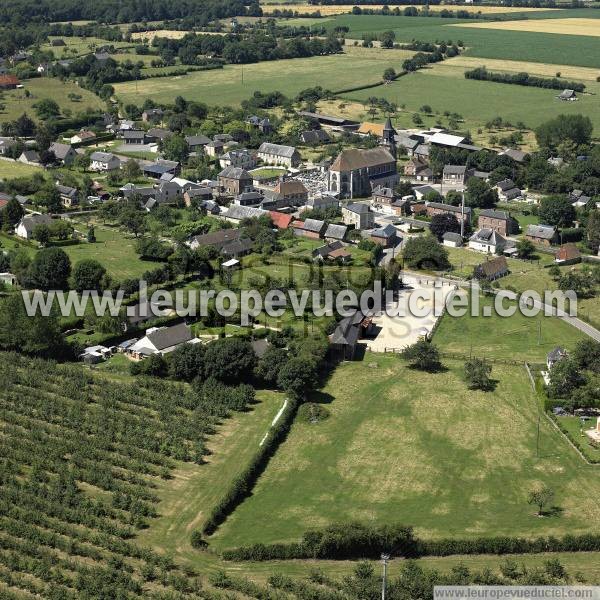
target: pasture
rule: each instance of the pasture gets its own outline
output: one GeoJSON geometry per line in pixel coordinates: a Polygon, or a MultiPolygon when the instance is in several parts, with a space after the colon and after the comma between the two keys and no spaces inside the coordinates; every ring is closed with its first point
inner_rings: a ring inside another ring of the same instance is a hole
{"type": "MultiPolygon", "coordinates": [[[[456,65],[450,60],[402,77],[386,86],[342,94],[345,99],[365,102],[372,96],[383,98],[400,106],[404,105],[407,111],[416,112],[425,102],[431,106],[434,113],[454,112],[463,116],[465,123],[462,128],[474,130],[484,126],[486,122],[498,116],[513,123],[523,122],[530,128],[534,128],[543,122],[560,114],[582,114],[589,117],[597,129],[600,125],[600,116],[595,95],[579,95],[579,102],[562,102],[556,99],[558,91],[554,90],[464,79],[464,67],[456,65]]],[[[600,92],[600,83],[586,81],[587,91],[595,93],[600,92]]],[[[483,65],[487,61],[481,60],[478,64],[483,65]]],[[[401,124],[410,127],[410,122],[401,124]]]]}
{"type": "Polygon", "coordinates": [[[494,365],[493,374],[498,383],[494,391],[485,393],[468,390],[462,378],[462,363],[446,360],[448,371],[432,375],[408,369],[397,356],[370,354],[363,363],[342,363],[314,399],[325,404],[330,418],[315,424],[297,420],[252,493],[211,539],[219,549],[260,541],[264,543],[297,539],[305,530],[332,522],[356,519],[371,522],[397,521],[414,525],[418,534],[425,537],[562,534],[596,531],[600,510],[597,500],[600,486],[596,476],[546,422],[541,423],[540,452],[536,457],[537,400],[523,367],[494,365]],[[538,519],[526,499],[531,486],[542,481],[556,489],[557,515],[538,519]]]}
{"type": "Polygon", "coordinates": [[[357,85],[356,72],[363,73],[366,81],[373,83],[380,81],[384,70],[390,66],[400,71],[403,60],[413,55],[412,51],[369,49],[348,47],[343,54],[316,57],[292,59],[243,65],[226,65],[223,69],[190,73],[184,76],[150,79],[143,81],[114,84],[116,96],[126,104],[130,102],[140,103],[146,98],[151,98],[155,101],[169,103],[180,95],[187,99],[207,102],[211,104],[238,105],[258,90],[262,92],[280,91],[288,96],[293,96],[303,89],[318,85],[335,90],[357,85]]]}
{"type": "Polygon", "coordinates": [[[71,82],[62,82],[58,79],[46,77],[24,80],[24,89],[9,90],[3,93],[0,103],[4,105],[4,109],[0,111],[0,122],[14,120],[25,112],[33,119],[37,119],[34,106],[38,102],[43,99],[52,99],[57,102],[62,113],[69,111],[74,114],[83,113],[89,110],[98,111],[105,109],[103,101],[97,96],[91,92],[82,88],[71,82]],[[82,98],[74,100],[69,99],[69,94],[75,94],[82,98]]]}
{"type": "Polygon", "coordinates": [[[7,179],[30,176],[37,172],[42,172],[42,168],[39,167],[5,159],[0,161],[0,181],[7,179]]]}
{"type": "MultiPolygon", "coordinates": [[[[327,20],[324,24],[329,31],[340,25],[349,27],[348,38],[361,38],[364,33],[376,33],[392,29],[396,33],[396,42],[409,42],[414,39],[433,42],[443,40],[462,41],[467,48],[466,55],[487,58],[526,61],[600,68],[600,39],[593,35],[580,35],[558,34],[528,31],[513,31],[500,28],[496,29],[473,27],[478,24],[488,25],[493,22],[427,17],[382,16],[378,15],[340,15],[327,20]]],[[[565,11],[565,17],[578,16],[593,19],[587,12],[565,11]]],[[[552,23],[561,11],[535,14],[548,17],[547,22],[552,23]]],[[[505,21],[498,21],[498,25],[504,25],[505,21]]],[[[598,11],[592,11],[599,17],[598,11]]]]}

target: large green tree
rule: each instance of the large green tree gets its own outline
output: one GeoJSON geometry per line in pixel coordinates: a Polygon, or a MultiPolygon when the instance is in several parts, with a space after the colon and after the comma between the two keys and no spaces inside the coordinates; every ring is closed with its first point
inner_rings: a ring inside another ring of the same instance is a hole
{"type": "Polygon", "coordinates": [[[540,223],[561,227],[571,227],[576,216],[576,211],[567,197],[559,195],[554,195],[543,198],[538,209],[538,215],[540,223]]]}
{"type": "Polygon", "coordinates": [[[591,140],[593,130],[593,126],[589,118],[580,114],[572,114],[568,115],[560,115],[540,125],[535,131],[536,138],[540,147],[544,148],[555,149],[566,141],[571,141],[577,146],[584,144],[588,144],[591,140]]]}
{"type": "Polygon", "coordinates": [[[410,268],[440,270],[446,270],[450,268],[450,263],[448,259],[448,251],[432,236],[423,236],[409,238],[403,247],[403,258],[406,266],[410,268]]]}
{"type": "Polygon", "coordinates": [[[85,259],[77,262],[73,268],[72,279],[72,288],[80,293],[85,290],[94,291],[101,291],[106,283],[106,268],[100,263],[93,259],[85,259]]]}
{"type": "Polygon", "coordinates": [[[68,282],[71,271],[71,264],[68,255],[60,248],[51,247],[40,250],[35,256],[29,268],[28,272],[29,286],[44,290],[64,290],[68,288],[68,282]]]}
{"type": "Polygon", "coordinates": [[[256,358],[252,346],[249,342],[238,337],[224,338],[211,343],[206,347],[204,369],[204,373],[206,377],[213,377],[218,380],[229,383],[234,383],[247,380],[251,378],[256,364],[256,358]]]}

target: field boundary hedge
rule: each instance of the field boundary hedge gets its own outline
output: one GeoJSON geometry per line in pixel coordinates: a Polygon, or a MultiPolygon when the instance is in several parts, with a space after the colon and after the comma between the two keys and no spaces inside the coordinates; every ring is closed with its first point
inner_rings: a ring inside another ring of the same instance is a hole
{"type": "Polygon", "coordinates": [[[585,89],[585,85],[579,82],[563,80],[556,77],[552,78],[547,78],[529,75],[527,72],[522,72],[513,74],[489,71],[484,67],[480,67],[469,71],[465,71],[464,75],[466,79],[485,81],[500,83],[559,90],[571,89],[577,92],[583,92],[585,89]]]}
{"type": "Polygon", "coordinates": [[[298,408],[298,401],[292,398],[287,398],[287,404],[277,424],[271,428],[259,449],[244,470],[232,481],[230,486],[223,496],[211,510],[202,529],[203,534],[209,535],[215,532],[216,530],[248,495],[263,472],[282,441],[286,438],[293,422],[298,408]]]}
{"type": "MultiPolygon", "coordinates": [[[[413,558],[432,556],[444,557],[458,555],[492,554],[497,555],[600,551],[600,535],[590,534],[572,535],[568,534],[561,538],[553,536],[530,538],[503,536],[474,539],[459,539],[448,538],[436,540],[426,540],[414,539],[414,545],[407,547],[406,553],[395,555],[413,558]]],[[[226,550],[222,554],[222,559],[230,561],[254,561],[308,559],[325,559],[334,560],[341,559],[333,545],[328,552],[316,556],[313,550],[303,541],[285,544],[258,544],[226,550]]],[[[371,548],[366,552],[357,552],[354,559],[372,558],[371,548]]],[[[386,542],[383,537],[377,550],[383,552],[387,551],[386,542]]],[[[317,532],[308,532],[304,538],[308,538],[317,532]]]]}

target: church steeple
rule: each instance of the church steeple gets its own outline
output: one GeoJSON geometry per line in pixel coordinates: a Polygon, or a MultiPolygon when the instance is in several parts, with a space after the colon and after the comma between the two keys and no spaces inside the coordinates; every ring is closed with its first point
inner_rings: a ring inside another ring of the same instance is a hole
{"type": "Polygon", "coordinates": [[[397,153],[395,137],[396,133],[397,133],[392,124],[390,116],[388,116],[384,125],[383,132],[382,141],[382,145],[387,148],[392,155],[396,158],[397,157],[397,153]]]}

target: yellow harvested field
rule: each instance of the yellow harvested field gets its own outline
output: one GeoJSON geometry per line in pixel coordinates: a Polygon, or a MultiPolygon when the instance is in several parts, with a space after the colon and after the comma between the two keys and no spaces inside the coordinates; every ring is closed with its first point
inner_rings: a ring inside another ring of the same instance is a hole
{"type": "MultiPolygon", "coordinates": [[[[329,16],[339,14],[351,13],[353,5],[313,5],[309,4],[277,3],[272,4],[267,2],[261,3],[264,14],[269,14],[276,10],[290,10],[301,14],[312,13],[319,11],[321,15],[329,16]]],[[[488,14],[525,13],[546,10],[561,10],[559,9],[548,9],[528,7],[515,7],[452,5],[436,5],[429,7],[430,12],[438,12],[444,10],[462,10],[474,13],[488,14]]],[[[368,4],[365,8],[380,10],[385,4],[368,4]]],[[[400,6],[402,11],[405,6],[400,6]]]]}
{"type": "Polygon", "coordinates": [[[599,70],[593,68],[541,63],[471,57],[467,56],[458,56],[444,61],[444,66],[449,66],[467,69],[471,69],[484,66],[491,71],[510,72],[527,72],[533,75],[549,77],[555,77],[557,73],[561,73],[561,77],[565,79],[571,79],[585,81],[595,81],[600,74],[599,70]]]}
{"type": "Polygon", "coordinates": [[[528,32],[587,36],[600,37],[600,20],[589,18],[567,18],[563,19],[531,19],[519,21],[506,21],[451,24],[450,26],[455,26],[471,28],[477,28],[528,32]]]}
{"type": "Polygon", "coordinates": [[[131,34],[132,39],[136,40],[145,39],[151,42],[155,37],[159,37],[171,39],[180,39],[186,35],[189,31],[169,30],[164,29],[162,30],[148,31],[140,32],[136,32],[131,34]]]}

